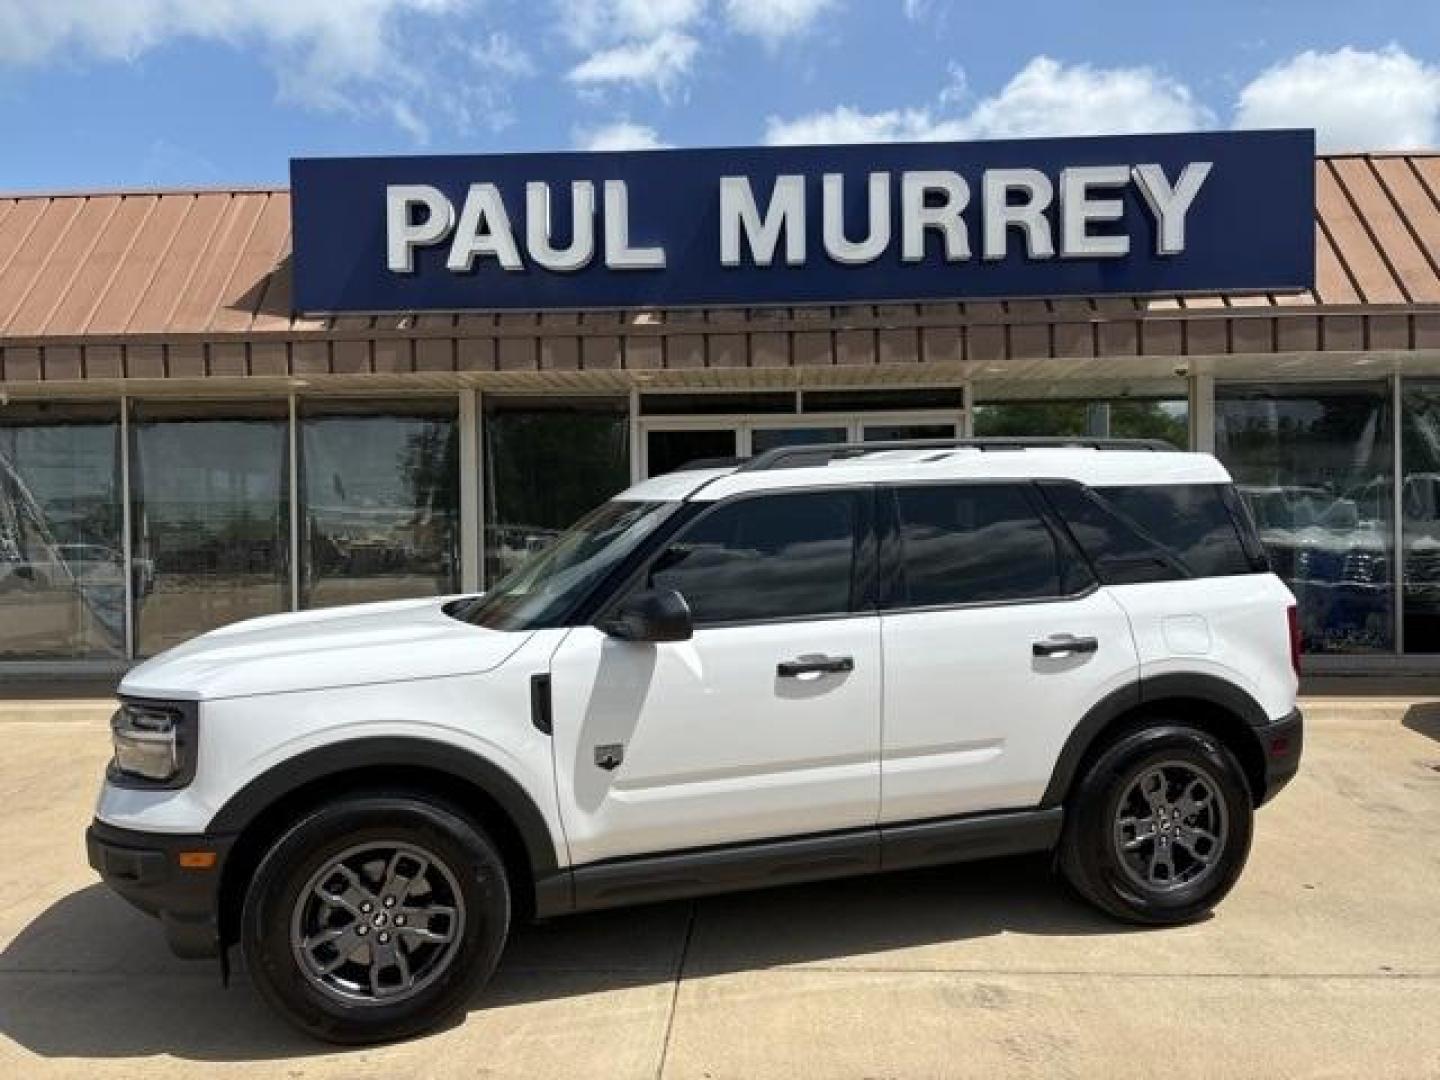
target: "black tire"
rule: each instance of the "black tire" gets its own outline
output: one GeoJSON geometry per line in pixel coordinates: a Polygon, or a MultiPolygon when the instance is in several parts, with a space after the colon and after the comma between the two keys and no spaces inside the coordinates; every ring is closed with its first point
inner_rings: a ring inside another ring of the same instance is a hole
{"type": "Polygon", "coordinates": [[[1149,925],[1184,924],[1206,915],[1233,887],[1248,857],[1253,827],[1253,804],[1244,775],[1232,753],[1215,736],[1186,724],[1158,723],[1126,732],[1105,748],[1081,777],[1068,802],[1059,860],[1061,872],[1082,897],[1120,920],[1149,925]],[[1201,781],[1199,788],[1185,786],[1190,774],[1201,781]],[[1195,801],[1208,787],[1210,798],[1195,801]],[[1187,817],[1178,810],[1195,811],[1187,817]],[[1202,833],[1214,839],[1205,843],[1202,833]]]}
{"type": "Polygon", "coordinates": [[[290,1022],[313,1036],[333,1043],[362,1044],[402,1039],[429,1030],[459,1011],[495,970],[508,933],[512,905],[504,865],[496,847],[478,824],[442,803],[410,794],[355,794],[308,811],[274,843],[257,868],[245,897],[239,939],[247,969],[264,999],[290,1022]],[[315,943],[335,931],[355,946],[335,973],[321,974],[318,969],[343,951],[315,943]],[[376,916],[407,912],[413,913],[404,930],[405,915],[389,925],[372,924],[376,916]],[[403,963],[376,964],[378,958],[404,952],[403,963]],[[391,986],[405,978],[413,979],[410,989],[391,986]],[[369,895],[363,917],[357,899],[369,895]],[[386,867],[378,878],[371,876],[377,863],[386,867]],[[381,931],[390,944],[379,946],[381,931]]]}

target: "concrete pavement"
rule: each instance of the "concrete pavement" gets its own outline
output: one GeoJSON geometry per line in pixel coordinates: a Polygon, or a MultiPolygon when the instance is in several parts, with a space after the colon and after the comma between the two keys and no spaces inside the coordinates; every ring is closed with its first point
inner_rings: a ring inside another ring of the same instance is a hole
{"type": "Polygon", "coordinates": [[[581,916],[523,930],[508,950],[499,975],[462,1022],[429,1038],[378,1049],[343,1051],[308,1042],[268,1014],[242,976],[222,991],[213,967],[170,958],[156,926],[95,883],[80,840],[107,752],[107,702],[0,705],[0,1077],[219,1075],[309,1077],[453,1076],[774,1078],[983,1076],[1440,1077],[1440,704],[1329,699],[1308,702],[1308,745],[1301,775],[1259,818],[1255,847],[1242,883],[1212,919],[1190,928],[1142,931],[1120,927],[1073,900],[1050,878],[1044,859],[1018,859],[581,916]]]}

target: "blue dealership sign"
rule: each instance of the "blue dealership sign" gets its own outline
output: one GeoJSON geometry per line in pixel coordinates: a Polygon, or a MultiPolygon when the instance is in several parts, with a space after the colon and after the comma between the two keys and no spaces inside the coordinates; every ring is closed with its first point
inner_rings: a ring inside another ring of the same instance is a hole
{"type": "Polygon", "coordinates": [[[871,302],[1080,295],[1300,290],[1314,282],[1314,139],[1312,131],[1279,130],[980,142],[384,158],[298,159],[292,162],[295,307],[310,312],[587,308],[871,302]]]}

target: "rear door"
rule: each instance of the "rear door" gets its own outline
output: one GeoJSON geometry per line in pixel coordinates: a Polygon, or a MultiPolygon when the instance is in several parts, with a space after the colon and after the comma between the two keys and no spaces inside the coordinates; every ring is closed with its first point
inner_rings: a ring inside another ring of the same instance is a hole
{"type": "Polygon", "coordinates": [[[1057,526],[1033,486],[1023,482],[901,485],[882,493],[882,634],[885,680],[882,765],[882,823],[898,823],[987,810],[1031,807],[1039,802],[1061,748],[1077,722],[1101,698],[1138,677],[1137,656],[1127,616],[1094,578],[1057,526]]]}
{"type": "Polygon", "coordinates": [[[552,659],[554,744],[562,815],[573,863],[874,825],[879,812],[880,620],[868,604],[873,581],[872,490],[853,489],[752,494],[717,504],[677,533],[632,586],[678,590],[690,605],[696,629],[690,641],[654,644],[617,641],[591,625],[572,629],[552,659]]]}

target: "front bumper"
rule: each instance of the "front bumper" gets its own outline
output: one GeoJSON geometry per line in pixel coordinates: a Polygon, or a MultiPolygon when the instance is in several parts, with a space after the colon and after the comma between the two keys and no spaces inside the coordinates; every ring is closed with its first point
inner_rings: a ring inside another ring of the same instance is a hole
{"type": "Polygon", "coordinates": [[[203,835],[162,834],[121,829],[97,820],[87,829],[86,842],[89,863],[112,889],[137,908],[160,919],[171,951],[184,958],[205,958],[220,955],[220,887],[222,871],[234,838],[203,835]],[[190,869],[181,865],[180,853],[215,852],[213,866],[190,869]]]}
{"type": "Polygon", "coordinates": [[[1285,786],[1298,772],[1303,746],[1303,716],[1298,706],[1284,717],[1270,724],[1254,729],[1260,741],[1265,764],[1264,789],[1257,803],[1262,804],[1268,801],[1285,786]]]}

